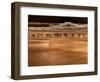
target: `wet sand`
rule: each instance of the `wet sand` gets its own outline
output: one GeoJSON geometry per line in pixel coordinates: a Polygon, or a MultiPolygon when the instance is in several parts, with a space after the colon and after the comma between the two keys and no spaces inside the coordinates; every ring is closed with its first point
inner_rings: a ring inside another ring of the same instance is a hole
{"type": "Polygon", "coordinates": [[[28,66],[38,66],[53,65],[62,65],[77,64],[84,64],[88,63],[87,60],[87,40],[85,39],[80,38],[76,39],[78,38],[72,38],[60,39],[52,38],[54,39],[42,40],[29,40],[28,43],[29,47],[28,45],[28,66]]]}

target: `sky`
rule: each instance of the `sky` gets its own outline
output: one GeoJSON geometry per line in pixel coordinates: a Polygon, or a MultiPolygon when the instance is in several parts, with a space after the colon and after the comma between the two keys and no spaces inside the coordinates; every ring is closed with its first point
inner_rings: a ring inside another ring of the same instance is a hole
{"type": "Polygon", "coordinates": [[[33,15],[28,15],[28,22],[36,22],[49,23],[60,23],[69,22],[76,23],[87,24],[87,21],[88,23],[87,17],[68,17],[54,16],[47,16],[33,15]]]}

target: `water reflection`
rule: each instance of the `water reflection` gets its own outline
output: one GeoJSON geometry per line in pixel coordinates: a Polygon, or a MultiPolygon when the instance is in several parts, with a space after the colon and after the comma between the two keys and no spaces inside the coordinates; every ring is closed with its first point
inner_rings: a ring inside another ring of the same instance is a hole
{"type": "Polygon", "coordinates": [[[36,66],[51,65],[61,65],[76,64],[86,64],[87,62],[87,40],[85,39],[80,39],[82,38],[79,39],[72,38],[68,39],[63,39],[59,40],[61,39],[56,40],[58,39],[44,40],[29,40],[28,58],[28,65],[31,66],[36,66]]]}

